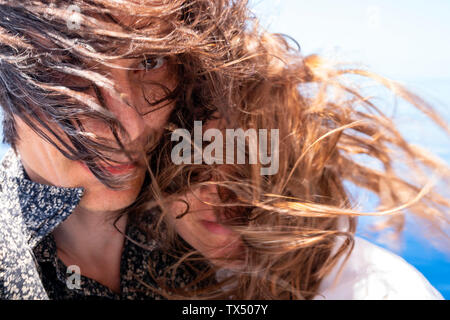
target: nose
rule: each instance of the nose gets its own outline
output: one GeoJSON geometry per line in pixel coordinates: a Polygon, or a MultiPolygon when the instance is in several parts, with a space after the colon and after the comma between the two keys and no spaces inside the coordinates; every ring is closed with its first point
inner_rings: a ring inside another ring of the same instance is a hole
{"type": "MultiPolygon", "coordinates": [[[[129,82],[126,78],[126,75],[121,74],[120,70],[113,72],[117,89],[123,98],[123,102],[121,99],[114,97],[108,92],[103,92],[105,102],[110,111],[113,113],[129,135],[129,139],[123,140],[124,143],[128,143],[137,140],[145,134],[147,129],[146,125],[142,117],[133,106],[135,105],[134,96],[129,82]]],[[[126,138],[121,136],[121,140],[126,138]]]]}

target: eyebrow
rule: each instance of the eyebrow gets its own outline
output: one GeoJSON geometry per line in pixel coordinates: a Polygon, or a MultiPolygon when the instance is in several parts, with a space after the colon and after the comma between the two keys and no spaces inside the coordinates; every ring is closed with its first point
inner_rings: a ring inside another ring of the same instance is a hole
{"type": "Polygon", "coordinates": [[[114,60],[108,61],[104,61],[100,62],[98,61],[94,61],[93,60],[94,64],[90,64],[91,61],[83,62],[83,66],[95,71],[102,70],[106,68],[111,68],[129,70],[129,69],[133,70],[135,69],[130,66],[124,66],[116,63],[117,60],[122,60],[120,61],[127,60],[131,61],[134,60],[138,60],[144,56],[139,56],[135,58],[133,57],[122,58],[114,60]]]}
{"type": "Polygon", "coordinates": [[[130,15],[131,18],[129,22],[131,24],[129,25],[123,23],[123,21],[114,16],[109,13],[104,14],[113,22],[117,24],[126,30],[132,30],[130,29],[141,30],[143,29],[155,20],[150,18],[144,21],[141,17],[141,19],[137,18],[133,18],[130,15]],[[129,26],[133,24],[133,28],[129,26]]]}

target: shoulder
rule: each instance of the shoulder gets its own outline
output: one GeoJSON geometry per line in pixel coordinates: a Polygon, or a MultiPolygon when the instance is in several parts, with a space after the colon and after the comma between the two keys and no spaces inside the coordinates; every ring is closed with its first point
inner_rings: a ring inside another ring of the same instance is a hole
{"type": "Polygon", "coordinates": [[[0,163],[0,268],[0,299],[48,299],[41,282],[35,264],[33,255],[28,242],[29,236],[29,232],[22,213],[20,199],[18,195],[18,185],[15,179],[11,178],[12,174],[18,168],[14,168],[14,164],[12,150],[10,149],[0,163]]]}
{"type": "Polygon", "coordinates": [[[427,280],[419,271],[399,256],[368,241],[355,236],[355,244],[354,248],[339,275],[339,270],[342,265],[344,259],[342,259],[331,273],[323,279],[319,289],[319,295],[315,299],[426,299],[444,299],[441,295],[427,280]]]}

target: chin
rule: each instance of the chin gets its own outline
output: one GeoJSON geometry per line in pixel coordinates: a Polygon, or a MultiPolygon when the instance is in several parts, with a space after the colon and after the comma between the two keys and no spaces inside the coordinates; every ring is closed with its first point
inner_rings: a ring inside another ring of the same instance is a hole
{"type": "Polygon", "coordinates": [[[117,211],[125,208],[132,204],[137,196],[137,193],[135,198],[128,198],[122,199],[103,197],[104,198],[100,201],[93,199],[88,199],[85,201],[82,200],[79,205],[79,207],[90,211],[117,211]]]}
{"type": "Polygon", "coordinates": [[[115,211],[123,209],[127,207],[133,203],[136,199],[139,193],[140,189],[140,185],[138,186],[134,186],[129,189],[125,190],[115,191],[108,188],[102,188],[103,190],[96,189],[94,190],[86,188],[85,194],[82,198],[80,202],[79,207],[90,211],[115,211]]]}

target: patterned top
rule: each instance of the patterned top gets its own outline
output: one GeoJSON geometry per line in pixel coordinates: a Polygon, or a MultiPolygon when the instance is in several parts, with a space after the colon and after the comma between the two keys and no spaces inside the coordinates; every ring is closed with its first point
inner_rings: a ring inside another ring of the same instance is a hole
{"type": "MultiPolygon", "coordinates": [[[[56,255],[56,247],[52,231],[70,215],[78,204],[84,192],[84,188],[67,188],[44,185],[31,181],[22,166],[19,155],[15,153],[13,149],[9,149],[0,165],[0,299],[162,299],[163,297],[155,292],[156,284],[149,272],[158,277],[163,275],[165,267],[174,263],[174,258],[163,252],[155,241],[150,239],[136,226],[128,222],[126,229],[126,235],[120,263],[120,278],[121,293],[116,293],[94,280],[78,274],[78,281],[74,277],[73,269],[67,267],[56,255]]],[[[169,285],[180,287],[193,280],[194,272],[185,266],[181,266],[175,275],[175,282],[169,285]]]]}

